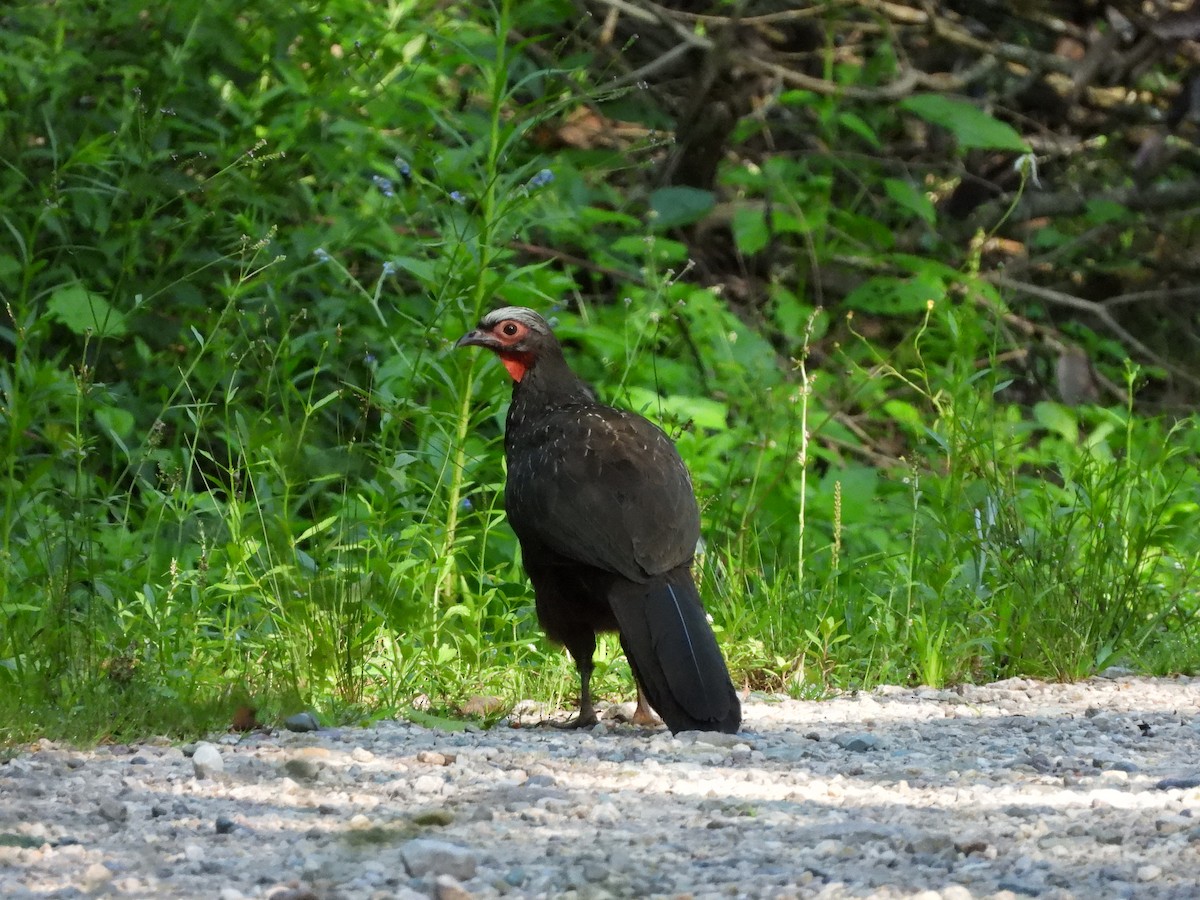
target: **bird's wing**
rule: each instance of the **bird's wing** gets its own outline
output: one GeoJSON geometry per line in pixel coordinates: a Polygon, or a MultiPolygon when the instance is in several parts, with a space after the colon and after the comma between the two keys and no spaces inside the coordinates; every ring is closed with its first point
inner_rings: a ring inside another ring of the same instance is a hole
{"type": "Polygon", "coordinates": [[[523,447],[511,448],[506,496],[509,519],[523,543],[532,540],[563,557],[641,581],[691,561],[699,536],[699,515],[689,475],[673,444],[661,430],[637,414],[598,406],[562,410],[546,417],[536,436],[523,447]]]}

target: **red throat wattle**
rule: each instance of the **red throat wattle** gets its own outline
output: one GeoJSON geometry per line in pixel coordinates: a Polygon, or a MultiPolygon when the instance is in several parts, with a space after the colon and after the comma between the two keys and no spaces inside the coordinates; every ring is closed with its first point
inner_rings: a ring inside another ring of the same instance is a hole
{"type": "Polygon", "coordinates": [[[532,364],[532,355],[528,353],[507,351],[500,351],[498,355],[503,364],[515,382],[520,382],[532,364]]]}

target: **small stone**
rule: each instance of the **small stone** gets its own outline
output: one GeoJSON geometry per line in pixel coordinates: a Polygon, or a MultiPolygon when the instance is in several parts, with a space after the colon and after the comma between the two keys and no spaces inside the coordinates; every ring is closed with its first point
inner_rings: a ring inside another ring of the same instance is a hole
{"type": "Polygon", "coordinates": [[[1164,816],[1157,819],[1155,823],[1155,829],[1160,834],[1174,834],[1188,829],[1193,826],[1194,820],[1189,817],[1181,815],[1175,815],[1171,816],[1164,816]]]}
{"type": "Polygon", "coordinates": [[[312,889],[304,885],[293,884],[282,889],[272,892],[268,896],[268,900],[321,900],[321,897],[312,889]]]}
{"type": "Polygon", "coordinates": [[[506,704],[503,698],[486,695],[475,695],[468,699],[461,709],[462,715],[484,717],[497,714],[505,709],[506,704]]]}
{"type": "Polygon", "coordinates": [[[351,753],[351,759],[356,762],[363,763],[372,762],[375,758],[375,754],[365,748],[359,747],[355,747],[351,753]]]}
{"type": "Polygon", "coordinates": [[[867,752],[879,750],[883,747],[883,742],[875,734],[865,733],[849,733],[837,735],[833,739],[836,744],[843,749],[852,752],[867,752]]]}
{"type": "Polygon", "coordinates": [[[301,758],[294,758],[286,761],[283,765],[283,771],[290,777],[300,781],[315,781],[320,773],[320,765],[311,759],[301,758]]]}
{"type": "Polygon", "coordinates": [[[93,863],[86,868],[83,876],[84,880],[94,891],[98,886],[110,881],[113,877],[114,873],[104,865],[100,863],[93,863]]]}
{"type": "Polygon", "coordinates": [[[747,738],[743,735],[704,731],[684,731],[675,735],[676,740],[684,744],[698,744],[726,748],[731,748],[739,744],[745,744],[747,738]]]}
{"type": "Polygon", "coordinates": [[[1128,760],[1114,759],[1103,759],[1095,758],[1091,761],[1093,767],[1104,770],[1112,770],[1121,771],[1127,773],[1136,773],[1139,769],[1138,765],[1128,760]]]}
{"type": "Polygon", "coordinates": [[[907,844],[907,851],[915,854],[940,855],[948,853],[952,854],[958,851],[952,835],[925,833],[915,838],[907,844]]]}
{"type": "Polygon", "coordinates": [[[218,900],[244,900],[245,895],[239,890],[229,886],[220,889],[218,893],[218,900]]]}
{"type": "Polygon", "coordinates": [[[591,822],[597,824],[614,824],[622,820],[622,815],[616,805],[610,802],[604,802],[594,805],[586,814],[586,819],[591,822]]]}
{"type": "Polygon", "coordinates": [[[447,874],[441,874],[435,880],[435,895],[438,900],[470,900],[473,896],[457,879],[447,874]]]}
{"type": "Polygon", "coordinates": [[[1189,790],[1200,786],[1200,776],[1183,776],[1181,777],[1171,777],[1162,779],[1155,783],[1154,788],[1158,790],[1189,790]]]}
{"type": "Polygon", "coordinates": [[[298,733],[305,733],[319,730],[320,726],[316,718],[311,712],[305,711],[287,717],[284,722],[284,726],[287,730],[298,733]]]}
{"type": "Polygon", "coordinates": [[[1026,896],[1031,896],[1035,897],[1043,893],[1043,889],[1036,885],[1009,876],[1001,878],[996,885],[1002,892],[1007,891],[1019,897],[1026,896]]]}
{"type": "Polygon", "coordinates": [[[203,779],[211,778],[223,772],[224,764],[220,751],[214,744],[207,742],[199,742],[196,746],[192,755],[192,761],[196,778],[203,779]]]}
{"type": "Polygon", "coordinates": [[[232,832],[237,825],[231,818],[224,814],[220,814],[216,817],[215,824],[215,830],[217,834],[227,834],[232,832]]]}
{"type": "Polygon", "coordinates": [[[1150,864],[1146,864],[1137,869],[1136,874],[1139,881],[1144,882],[1157,880],[1162,874],[1162,869],[1158,865],[1150,864]]]}
{"type": "Polygon", "coordinates": [[[190,862],[197,863],[203,861],[205,857],[205,851],[201,845],[194,843],[186,843],[183,848],[183,854],[185,859],[190,862]]]}
{"type": "Polygon", "coordinates": [[[427,793],[425,794],[439,793],[443,790],[445,783],[441,777],[429,774],[425,774],[417,777],[413,782],[413,790],[418,793],[427,793]]]}
{"type": "Polygon", "coordinates": [[[436,875],[443,874],[462,880],[470,879],[475,875],[477,864],[476,854],[473,850],[450,842],[426,838],[419,838],[408,842],[401,847],[401,855],[406,869],[414,878],[430,874],[436,875]]]}
{"type": "Polygon", "coordinates": [[[123,823],[128,819],[129,813],[128,808],[125,803],[112,798],[107,798],[100,803],[99,810],[100,816],[108,821],[116,823],[123,823]]]}
{"type": "Polygon", "coordinates": [[[444,766],[448,764],[448,760],[446,756],[441,753],[434,751],[422,751],[417,754],[417,761],[425,764],[437,766],[444,766]]]}

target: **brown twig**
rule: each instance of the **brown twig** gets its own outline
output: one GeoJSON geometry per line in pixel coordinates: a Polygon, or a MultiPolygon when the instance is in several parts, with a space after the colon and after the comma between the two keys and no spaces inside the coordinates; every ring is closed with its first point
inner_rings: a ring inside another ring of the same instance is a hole
{"type": "Polygon", "coordinates": [[[1001,197],[982,206],[970,217],[965,227],[966,233],[973,233],[981,228],[989,229],[1002,219],[1007,224],[1016,224],[1043,217],[1070,216],[1082,214],[1092,202],[1103,201],[1122,205],[1131,210],[1142,211],[1168,210],[1200,202],[1200,179],[1191,181],[1159,184],[1143,187],[1135,185],[1104,192],[1086,192],[1082,190],[1066,190],[1058,192],[1041,192],[1027,191],[1014,206],[1011,196],[1001,197]]]}
{"type": "Polygon", "coordinates": [[[1094,317],[1108,330],[1130,349],[1138,353],[1146,360],[1168,371],[1192,385],[1200,387],[1200,378],[1164,359],[1152,349],[1143,343],[1116,321],[1107,307],[1102,304],[1056,290],[1013,279],[1002,273],[996,272],[982,276],[988,281],[998,287],[1037,298],[1046,302],[1084,312],[1094,317]]]}

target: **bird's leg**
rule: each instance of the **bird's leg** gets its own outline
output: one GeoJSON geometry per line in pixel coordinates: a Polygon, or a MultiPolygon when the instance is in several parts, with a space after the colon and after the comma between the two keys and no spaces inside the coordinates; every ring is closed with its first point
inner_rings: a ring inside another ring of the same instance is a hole
{"type": "Polygon", "coordinates": [[[579,713],[571,727],[588,727],[596,724],[598,720],[591,698],[590,683],[594,667],[593,661],[590,656],[585,661],[581,660],[578,664],[581,686],[579,713]]]}
{"type": "Polygon", "coordinates": [[[637,705],[630,721],[633,725],[655,727],[662,724],[647,702],[644,692],[640,683],[637,683],[637,705]]]}
{"type": "Polygon", "coordinates": [[[580,635],[576,646],[568,646],[579,673],[581,686],[579,710],[578,715],[572,720],[557,726],[564,729],[590,727],[598,723],[598,719],[591,698],[590,682],[594,668],[593,658],[595,650],[595,638],[594,633],[589,632],[585,635],[580,635]]]}

